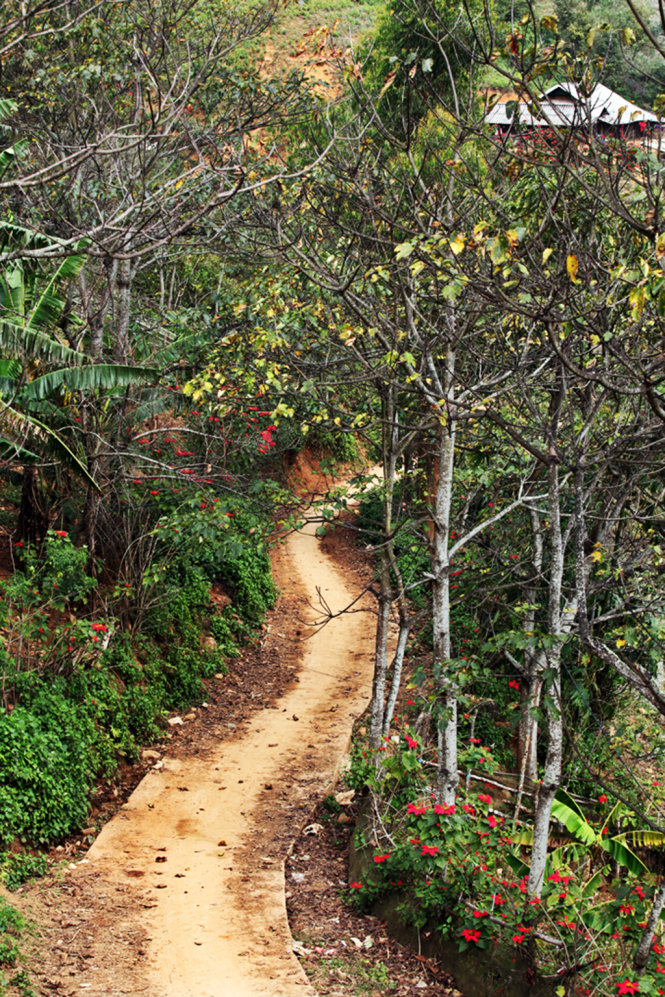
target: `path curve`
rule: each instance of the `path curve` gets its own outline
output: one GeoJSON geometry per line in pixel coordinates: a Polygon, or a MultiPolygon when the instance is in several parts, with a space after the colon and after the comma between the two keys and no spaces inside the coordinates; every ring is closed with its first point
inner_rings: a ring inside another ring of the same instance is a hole
{"type": "MultiPolygon", "coordinates": [[[[165,759],[161,770],[148,773],[119,814],[103,830],[87,855],[86,870],[129,891],[128,897],[143,908],[148,939],[147,978],[120,992],[169,997],[306,997],[315,995],[292,951],[285,904],[284,861],[303,818],[303,806],[329,792],[347,748],[353,721],[364,711],[371,693],[373,628],[365,612],[338,617],[303,641],[303,663],[293,688],[274,705],[254,715],[246,732],[231,742],[221,743],[209,754],[183,760],[165,759]]],[[[334,613],[356,597],[352,579],[345,578],[321,549],[312,524],[287,539],[277,579],[282,589],[300,588],[314,604],[317,587],[334,613]]],[[[305,600],[300,618],[312,621],[316,614],[305,600]]]]}

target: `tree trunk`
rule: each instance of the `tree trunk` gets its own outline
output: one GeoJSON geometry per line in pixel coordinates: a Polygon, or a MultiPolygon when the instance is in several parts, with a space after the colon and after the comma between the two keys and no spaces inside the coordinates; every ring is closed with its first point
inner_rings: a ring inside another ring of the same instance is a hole
{"type": "Polygon", "coordinates": [[[392,554],[393,508],[399,438],[399,430],[396,405],[397,388],[391,385],[382,392],[382,434],[384,489],[382,506],[380,588],[378,618],[377,622],[370,730],[370,746],[375,749],[379,746],[384,727],[385,692],[388,663],[390,620],[394,593],[391,577],[391,560],[395,560],[392,554]]]}
{"type": "MultiPolygon", "coordinates": [[[[536,713],[540,704],[542,684],[538,677],[543,665],[538,659],[542,656],[542,652],[527,649],[524,658],[524,677],[522,685],[521,711],[518,732],[518,767],[524,778],[534,781],[538,778],[537,761],[538,735],[538,719],[536,713]]],[[[539,589],[539,581],[543,565],[543,541],[540,517],[536,509],[530,507],[529,512],[531,524],[533,560],[533,570],[532,581],[525,593],[525,600],[528,606],[523,622],[523,631],[528,634],[534,633],[536,621],[536,606],[539,589]]]]}
{"type": "Polygon", "coordinates": [[[17,527],[17,532],[20,539],[33,545],[43,538],[48,528],[49,522],[48,510],[45,508],[39,488],[37,468],[24,464],[20,506],[17,527]]]}
{"type": "Polygon", "coordinates": [[[431,557],[433,579],[432,590],[433,649],[435,663],[441,670],[440,686],[442,714],[439,718],[439,730],[437,742],[438,775],[437,788],[439,803],[447,805],[454,803],[458,782],[457,735],[457,690],[454,678],[449,672],[449,660],[451,656],[450,613],[450,571],[449,556],[450,516],[453,488],[455,441],[455,424],[452,406],[454,399],[453,381],[455,364],[455,352],[450,346],[447,352],[446,395],[448,403],[448,420],[438,425],[436,455],[438,466],[434,514],[434,535],[431,557]]]}
{"type": "Polygon", "coordinates": [[[638,947],[635,954],[633,964],[636,971],[640,977],[644,972],[647,964],[653,941],[654,932],[660,920],[661,914],[665,905],[665,880],[662,880],[654,899],[653,905],[648,918],[638,947]]]}
{"type": "Polygon", "coordinates": [[[117,261],[115,276],[116,292],[116,340],[114,350],[114,360],[121,365],[129,362],[129,330],[131,295],[131,260],[122,259],[117,261]]]}
{"type": "MultiPolygon", "coordinates": [[[[563,744],[563,727],[561,709],[561,681],[560,674],[561,642],[557,642],[545,652],[545,664],[551,676],[544,688],[547,697],[548,743],[544,774],[536,801],[531,862],[527,889],[530,896],[539,897],[542,889],[546,864],[552,803],[561,780],[563,744]]],[[[559,473],[557,464],[553,462],[549,467],[548,478],[548,492],[550,548],[551,563],[550,567],[548,617],[548,632],[551,638],[560,638],[562,634],[562,609],[561,605],[564,559],[564,546],[561,528],[559,473]]]]}
{"type": "Polygon", "coordinates": [[[389,560],[384,547],[381,552],[381,569],[379,603],[375,645],[375,658],[373,680],[370,731],[370,747],[374,749],[379,748],[383,731],[384,703],[388,658],[389,627],[392,603],[392,588],[390,582],[389,560]]]}
{"type": "Polygon", "coordinates": [[[403,664],[407,641],[410,631],[410,620],[400,620],[400,628],[394,656],[393,655],[391,686],[385,710],[383,725],[383,734],[388,736],[394,713],[395,706],[400,688],[403,664]]]}

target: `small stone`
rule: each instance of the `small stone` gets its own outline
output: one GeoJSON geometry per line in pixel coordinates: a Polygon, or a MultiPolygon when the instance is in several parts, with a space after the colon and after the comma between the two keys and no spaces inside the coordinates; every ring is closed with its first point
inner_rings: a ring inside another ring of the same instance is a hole
{"type": "Polygon", "coordinates": [[[183,721],[182,717],[178,716],[168,718],[168,724],[172,726],[182,725],[183,721]]]}
{"type": "Polygon", "coordinates": [[[335,794],[335,798],[336,802],[343,806],[347,806],[351,804],[354,798],[355,794],[355,790],[349,790],[347,791],[342,791],[335,794]]]}
{"type": "Polygon", "coordinates": [[[154,749],[142,749],[141,756],[142,760],[147,761],[158,761],[161,757],[161,753],[154,749]]]}

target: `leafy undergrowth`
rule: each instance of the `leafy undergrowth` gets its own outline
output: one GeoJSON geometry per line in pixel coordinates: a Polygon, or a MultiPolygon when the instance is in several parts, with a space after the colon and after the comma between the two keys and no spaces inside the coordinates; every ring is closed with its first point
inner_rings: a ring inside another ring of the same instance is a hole
{"type": "Polygon", "coordinates": [[[527,821],[515,821],[504,794],[497,789],[489,747],[472,745],[460,755],[462,768],[477,773],[468,788],[460,787],[454,804],[438,805],[431,781],[431,753],[407,726],[383,742],[377,762],[361,746],[355,750],[349,777],[353,786],[369,785],[376,796],[376,812],[381,812],[381,825],[367,827],[358,845],[366,847],[366,871],[348,887],[351,900],[359,911],[371,910],[378,899],[393,898],[404,921],[421,931],[427,927],[472,956],[485,950],[512,961],[518,975],[523,954],[536,967],[540,978],[555,984],[564,978],[567,986],[555,993],[608,996],[618,993],[663,994],[663,931],[655,928],[645,973],[640,976],[633,969],[633,957],[641,941],[660,880],[637,854],[640,845],[662,850],[662,834],[634,829],[635,814],[603,794],[585,809],[560,789],[552,809],[558,832],[549,854],[542,890],[537,898],[527,891],[532,832],[527,821]]]}
{"type": "MultiPolygon", "coordinates": [[[[66,531],[49,531],[40,552],[19,544],[20,561],[15,571],[0,585],[0,625],[2,633],[0,732],[0,846],[13,851],[51,845],[86,823],[93,785],[112,777],[119,763],[137,760],[141,746],[161,737],[169,712],[202,700],[206,691],[203,681],[227,670],[227,663],[250,637],[275,597],[264,536],[267,524],[246,509],[211,509],[205,527],[213,533],[205,544],[198,541],[200,525],[184,521],[181,511],[176,529],[183,538],[178,550],[169,545],[166,560],[155,559],[136,593],[125,583],[111,593],[86,571],[87,547],[75,547],[66,531]],[[223,609],[210,597],[213,584],[226,593],[223,609]]],[[[9,887],[39,869],[39,860],[28,853],[22,856],[0,852],[0,873],[9,887]]]]}
{"type": "Polygon", "coordinates": [[[21,952],[20,944],[27,927],[24,917],[0,896],[0,994],[15,994],[24,997],[36,997],[27,973],[19,967],[21,952]]]}

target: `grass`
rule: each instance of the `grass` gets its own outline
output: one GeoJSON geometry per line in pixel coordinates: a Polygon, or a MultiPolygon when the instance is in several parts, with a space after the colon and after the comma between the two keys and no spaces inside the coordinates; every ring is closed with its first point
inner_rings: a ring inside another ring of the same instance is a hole
{"type": "Polygon", "coordinates": [[[356,43],[371,28],[382,5],[382,0],[290,0],[278,16],[268,32],[240,46],[233,55],[239,64],[254,65],[265,58],[267,49],[270,53],[270,70],[277,75],[294,68],[293,59],[300,58],[304,61],[314,53],[315,42],[308,44],[312,34],[319,29],[328,28],[330,32],[329,40],[335,48],[345,49],[352,43],[356,43]]]}
{"type": "Polygon", "coordinates": [[[304,31],[318,28],[325,25],[333,29],[333,37],[335,44],[346,47],[352,39],[354,42],[371,27],[381,6],[379,0],[292,0],[275,27],[273,41],[290,54],[294,53],[303,38],[304,31]]]}
{"type": "Polygon", "coordinates": [[[329,955],[322,955],[318,961],[309,960],[303,963],[306,974],[316,989],[324,996],[328,991],[327,986],[344,984],[344,992],[352,997],[382,997],[396,989],[396,982],[390,978],[389,968],[382,962],[370,963],[364,961],[361,951],[349,951],[348,953],[329,955]]]}

